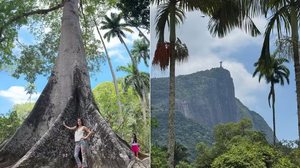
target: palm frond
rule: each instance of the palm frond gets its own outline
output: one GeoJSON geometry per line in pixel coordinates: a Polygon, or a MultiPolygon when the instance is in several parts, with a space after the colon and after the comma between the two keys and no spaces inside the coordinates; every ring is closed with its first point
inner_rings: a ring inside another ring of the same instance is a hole
{"type": "Polygon", "coordinates": [[[147,43],[145,39],[138,39],[133,42],[133,46],[131,50],[132,55],[136,58],[138,63],[143,59],[145,65],[148,66],[148,60],[150,59],[149,50],[149,43],[147,43]]]}
{"type": "MultiPolygon", "coordinates": [[[[166,24],[169,25],[170,18],[170,14],[171,8],[173,4],[170,2],[168,3],[163,4],[158,7],[158,11],[155,19],[156,21],[156,33],[159,38],[159,42],[164,42],[164,32],[166,24]]],[[[184,19],[185,19],[185,15],[184,11],[177,7],[176,9],[175,7],[175,22],[176,26],[178,24],[183,23],[184,19]]]]}
{"type": "Polygon", "coordinates": [[[178,37],[175,44],[175,57],[176,61],[180,62],[187,61],[189,55],[187,46],[185,45],[187,44],[182,43],[180,39],[178,37]]]}
{"type": "Polygon", "coordinates": [[[250,1],[246,1],[240,0],[237,1],[223,1],[219,3],[219,5],[211,7],[210,10],[205,11],[207,15],[211,17],[208,28],[210,32],[213,36],[223,37],[226,35],[235,28],[240,28],[246,32],[246,33],[250,33],[252,36],[256,36],[260,34],[259,30],[254,23],[251,18],[263,12],[260,8],[260,5],[258,5],[250,1]]]}
{"type": "Polygon", "coordinates": [[[121,71],[125,72],[129,74],[132,74],[133,73],[132,68],[132,64],[128,64],[127,68],[126,66],[121,66],[117,67],[117,71],[121,71]]]}
{"type": "Polygon", "coordinates": [[[167,4],[163,4],[165,5],[160,5],[158,9],[158,10],[155,20],[156,24],[155,22],[156,28],[156,33],[159,39],[159,42],[164,42],[164,32],[166,24],[168,24],[169,20],[169,5],[167,4]]]}
{"type": "Polygon", "coordinates": [[[262,77],[264,77],[266,81],[266,82],[271,84],[271,87],[268,98],[269,102],[269,107],[270,105],[270,99],[272,95],[272,99],[275,100],[275,95],[274,84],[278,83],[283,86],[286,80],[289,85],[289,77],[290,73],[288,68],[283,64],[288,62],[287,58],[277,57],[274,55],[270,57],[270,60],[269,65],[265,66],[265,64],[261,65],[260,64],[261,62],[259,61],[254,64],[256,68],[255,67],[255,71],[253,75],[254,77],[258,72],[259,74],[259,82],[262,77]]]}
{"type": "MultiPolygon", "coordinates": [[[[280,20],[277,18],[279,18],[286,13],[288,9],[287,6],[285,6],[277,11],[271,18],[268,24],[266,29],[265,34],[263,45],[261,53],[259,60],[265,64],[266,65],[270,63],[270,37],[272,29],[273,29],[276,22],[276,21],[280,20]]],[[[276,23],[279,24],[281,23],[276,23]]]]}
{"type": "Polygon", "coordinates": [[[134,31],[129,28],[125,27],[122,27],[122,30],[125,30],[126,32],[133,33],[134,31]]]}

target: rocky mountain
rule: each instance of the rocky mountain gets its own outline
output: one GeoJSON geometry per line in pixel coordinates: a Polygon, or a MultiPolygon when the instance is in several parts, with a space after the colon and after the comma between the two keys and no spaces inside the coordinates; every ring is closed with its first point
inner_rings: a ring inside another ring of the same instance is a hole
{"type": "MultiPolygon", "coordinates": [[[[236,122],[244,118],[249,118],[252,122],[255,129],[264,133],[270,142],[272,139],[272,131],[263,118],[257,113],[250,110],[245,106],[235,97],[234,84],[229,71],[223,68],[214,68],[210,70],[202,71],[187,75],[176,76],[176,116],[175,120],[176,134],[176,141],[184,145],[193,153],[198,142],[202,141],[209,144],[213,142],[213,127],[218,124],[230,122],[236,122]]],[[[168,78],[151,78],[151,85],[152,88],[151,93],[152,117],[158,121],[158,127],[152,129],[152,138],[154,144],[162,145],[166,145],[167,133],[168,99],[168,78]]]]}

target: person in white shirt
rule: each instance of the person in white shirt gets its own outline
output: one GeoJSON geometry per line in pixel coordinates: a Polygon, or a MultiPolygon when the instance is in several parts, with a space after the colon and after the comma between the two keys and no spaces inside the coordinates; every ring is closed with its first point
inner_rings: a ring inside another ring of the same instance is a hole
{"type": "Polygon", "coordinates": [[[75,136],[74,134],[75,142],[75,146],[74,155],[78,168],[86,168],[87,166],[87,160],[86,151],[87,145],[85,140],[89,138],[91,136],[92,132],[89,128],[85,127],[81,118],[78,118],[77,121],[77,125],[72,127],[67,126],[64,121],[63,124],[67,129],[71,130],[75,130],[75,136]],[[81,150],[82,158],[82,164],[79,158],[79,153],[81,150]],[[87,133],[86,137],[85,134],[85,133],[87,133]]]}

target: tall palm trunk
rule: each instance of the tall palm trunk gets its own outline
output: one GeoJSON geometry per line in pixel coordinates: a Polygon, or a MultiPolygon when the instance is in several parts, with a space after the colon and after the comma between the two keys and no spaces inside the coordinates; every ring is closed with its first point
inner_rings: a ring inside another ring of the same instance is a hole
{"type": "MultiPolygon", "coordinates": [[[[133,67],[134,66],[135,66],[134,70],[137,71],[133,73],[139,74],[136,60],[134,59],[129,50],[125,42],[121,36],[118,36],[121,42],[122,43],[123,43],[131,59],[133,67]]],[[[145,104],[144,93],[142,93],[141,101],[142,105],[143,118],[145,125],[146,128],[146,110],[147,106],[145,106],[145,104]]],[[[142,92],[144,92],[143,90],[142,92]]]]}
{"type": "Polygon", "coordinates": [[[143,85],[142,94],[142,102],[143,106],[142,104],[144,110],[143,111],[143,119],[146,126],[147,124],[147,118],[146,120],[147,116],[147,108],[148,110],[146,95],[144,87],[145,88],[143,85]]]}
{"type": "MultiPolygon", "coordinates": [[[[300,140],[300,70],[299,47],[298,43],[299,39],[298,28],[298,24],[296,8],[296,3],[294,0],[290,3],[294,3],[294,4],[291,8],[290,16],[291,20],[292,39],[292,43],[293,51],[295,73],[296,85],[297,103],[298,124],[298,140],[300,140]]],[[[299,147],[300,149],[300,146],[298,146],[299,147]]]]}
{"type": "Polygon", "coordinates": [[[136,63],[136,62],[129,50],[125,42],[121,36],[119,34],[118,37],[121,42],[122,43],[123,43],[126,49],[126,50],[128,53],[131,59],[133,65],[137,64],[136,63]]]}
{"type": "Polygon", "coordinates": [[[275,94],[274,83],[271,83],[271,92],[273,92],[272,99],[272,105],[273,119],[273,145],[275,145],[276,141],[276,127],[275,112],[275,94]]]}
{"type": "Polygon", "coordinates": [[[145,101],[144,90],[143,92],[144,88],[143,87],[141,93],[138,93],[138,98],[139,96],[141,106],[142,108],[141,107],[143,118],[143,120],[145,128],[146,128],[147,124],[147,122],[146,115],[147,117],[146,113],[147,109],[145,101]]]}
{"type": "MultiPolygon", "coordinates": [[[[147,115],[146,110],[147,112],[147,107],[145,103],[145,98],[144,93],[145,87],[142,83],[142,86],[139,86],[142,88],[138,88],[142,90],[136,90],[140,99],[141,107],[142,105],[143,120],[145,128],[147,127],[147,122],[146,117],[147,115]]],[[[138,75],[140,74],[137,66],[137,62],[135,62],[137,60],[133,59],[134,62],[132,64],[133,68],[133,74],[135,74],[138,78],[142,78],[138,75]]],[[[141,84],[140,82],[139,85],[141,84]]]]}
{"type": "Polygon", "coordinates": [[[117,99],[118,106],[119,110],[119,113],[122,113],[122,104],[120,100],[120,96],[119,92],[118,85],[115,75],[112,65],[110,58],[108,54],[108,52],[102,36],[96,22],[95,18],[93,18],[94,23],[96,27],[98,34],[99,35],[105,51],[105,55],[107,59],[111,73],[113,80],[115,91],[117,99]]]}
{"type": "Polygon", "coordinates": [[[169,104],[168,125],[168,166],[169,168],[173,168],[175,167],[174,162],[175,140],[175,126],[174,122],[175,116],[175,43],[176,35],[175,14],[176,2],[175,0],[171,0],[171,2],[170,2],[172,6],[170,9],[170,38],[170,47],[171,52],[170,61],[170,68],[169,95],[169,104]]]}
{"type": "MultiPolygon", "coordinates": [[[[149,129],[149,127],[148,127],[150,123],[146,121],[151,121],[146,119],[148,118],[146,117],[149,117],[150,111],[150,109],[148,105],[147,100],[146,90],[144,89],[145,87],[143,89],[143,98],[144,108],[145,110],[143,115],[145,116],[144,119],[144,127],[145,129],[149,129]]],[[[144,137],[145,137],[144,140],[145,145],[150,147],[151,146],[150,141],[151,143],[151,136],[150,138],[151,132],[149,131],[143,131],[144,137]]]]}

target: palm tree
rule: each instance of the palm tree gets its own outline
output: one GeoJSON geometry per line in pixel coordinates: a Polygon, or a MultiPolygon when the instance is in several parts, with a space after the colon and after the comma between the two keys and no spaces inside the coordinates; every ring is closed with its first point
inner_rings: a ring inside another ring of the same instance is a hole
{"type": "Polygon", "coordinates": [[[278,40],[280,40],[287,37],[291,37],[292,53],[293,55],[294,65],[296,84],[297,104],[298,104],[297,108],[298,118],[298,135],[300,141],[300,106],[299,108],[300,102],[300,73],[299,42],[298,44],[299,38],[299,27],[300,21],[299,23],[300,17],[299,13],[300,11],[300,4],[299,0],[276,0],[272,1],[266,1],[264,7],[264,12],[266,17],[271,15],[270,19],[265,31],[265,36],[260,57],[258,61],[258,66],[265,67],[270,66],[269,63],[271,62],[270,45],[270,39],[272,30],[277,29],[277,35],[278,40]]]}
{"type": "Polygon", "coordinates": [[[96,29],[102,43],[105,53],[106,58],[111,72],[113,81],[116,94],[117,101],[120,114],[121,112],[122,114],[122,104],[120,100],[120,96],[117,82],[116,78],[112,65],[106,46],[101,33],[97,25],[96,19],[94,18],[93,17],[93,21],[96,27],[96,29]]]}
{"type": "Polygon", "coordinates": [[[175,55],[176,27],[176,25],[182,23],[185,17],[185,11],[191,11],[198,10],[211,18],[209,22],[209,31],[214,35],[221,37],[225,36],[228,33],[235,27],[241,28],[250,33],[254,36],[260,34],[259,30],[258,30],[250,17],[260,14],[260,3],[257,3],[257,0],[253,1],[246,1],[242,0],[234,1],[207,1],[201,0],[197,1],[193,0],[151,0],[152,3],[159,6],[156,18],[156,31],[159,38],[153,61],[154,64],[159,64],[162,70],[165,70],[169,65],[169,100],[168,141],[168,168],[174,168],[174,150],[175,144],[174,121],[175,99],[175,64],[176,60],[175,55]],[[169,42],[165,42],[164,37],[165,25],[168,24],[170,33],[169,36],[169,42]]]}
{"type": "Polygon", "coordinates": [[[253,77],[258,73],[259,73],[259,83],[261,79],[263,76],[268,84],[270,83],[270,91],[268,97],[268,101],[269,105],[272,109],[273,115],[273,143],[275,146],[276,140],[276,133],[275,114],[275,84],[279,83],[284,86],[284,79],[289,85],[289,73],[290,75],[289,69],[285,66],[282,64],[289,61],[285,58],[276,58],[276,55],[272,56],[271,57],[270,62],[270,66],[265,67],[259,66],[258,61],[254,64],[256,68],[253,77]],[[270,102],[271,101],[272,98],[272,107],[270,102]]]}
{"type": "MultiPolygon", "coordinates": [[[[128,64],[128,66],[119,66],[117,69],[117,71],[122,71],[127,73],[127,77],[126,75],[123,82],[124,90],[126,90],[130,87],[132,87],[137,94],[140,99],[142,106],[143,116],[143,120],[146,127],[147,121],[146,122],[148,105],[147,100],[147,93],[149,92],[150,88],[150,79],[149,81],[150,76],[149,73],[143,72],[139,72],[138,68],[137,67],[137,63],[133,64],[128,64]]],[[[138,61],[133,61],[136,62],[138,61]]]]}
{"type": "Polygon", "coordinates": [[[132,63],[135,61],[128,48],[123,38],[123,37],[126,38],[124,31],[132,33],[133,32],[131,29],[127,28],[128,24],[126,23],[121,23],[121,20],[122,18],[120,14],[112,13],[111,14],[110,19],[107,15],[103,18],[106,19],[100,23],[104,25],[100,27],[103,29],[108,29],[108,32],[105,33],[103,37],[107,39],[108,43],[109,42],[111,38],[118,37],[120,41],[125,47],[131,59],[132,63]]]}
{"type": "Polygon", "coordinates": [[[142,58],[144,62],[144,63],[148,68],[149,64],[148,66],[148,60],[150,59],[149,50],[149,43],[147,43],[145,39],[138,39],[133,42],[133,45],[131,50],[132,56],[136,58],[138,63],[139,62],[140,62],[142,58]]]}

